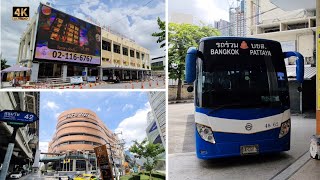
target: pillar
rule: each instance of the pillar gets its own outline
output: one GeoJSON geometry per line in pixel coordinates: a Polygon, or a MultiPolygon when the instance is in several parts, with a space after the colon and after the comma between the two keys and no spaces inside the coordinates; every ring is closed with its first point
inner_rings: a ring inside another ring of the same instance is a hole
{"type": "Polygon", "coordinates": [[[72,159],[73,163],[72,171],[76,171],[76,161],[78,160],[74,159],[73,160],[72,159]]]}
{"type": "Polygon", "coordinates": [[[139,78],[139,71],[137,69],[137,81],[139,78]]]}
{"type": "Polygon", "coordinates": [[[114,64],[114,51],[113,40],[111,40],[111,64],[114,64]]]}
{"type": "Polygon", "coordinates": [[[101,67],[99,67],[99,80],[102,81],[103,77],[103,68],[101,67]]]}
{"type": "Polygon", "coordinates": [[[123,81],[125,77],[124,73],[124,70],[121,70],[122,75],[122,79],[123,81]]]}
{"type": "Polygon", "coordinates": [[[132,71],[130,69],[129,73],[130,75],[130,79],[132,79],[132,71]]]}
{"type": "Polygon", "coordinates": [[[30,80],[32,82],[37,82],[38,78],[39,64],[40,63],[32,63],[31,71],[31,75],[30,80]]]}
{"type": "Polygon", "coordinates": [[[62,66],[62,72],[61,76],[64,82],[66,81],[67,75],[67,66],[68,65],[64,64],[62,66]]]}
{"type": "Polygon", "coordinates": [[[115,78],[115,71],[116,70],[112,69],[112,80],[116,79],[115,78]]]}
{"type": "Polygon", "coordinates": [[[90,171],[89,170],[89,164],[88,160],[84,161],[86,162],[86,172],[90,171]]]}

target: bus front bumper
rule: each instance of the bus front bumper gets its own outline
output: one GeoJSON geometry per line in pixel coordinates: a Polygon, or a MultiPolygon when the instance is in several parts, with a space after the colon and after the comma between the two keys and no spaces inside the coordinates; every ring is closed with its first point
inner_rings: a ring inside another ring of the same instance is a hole
{"type": "Polygon", "coordinates": [[[290,132],[286,135],[283,137],[278,139],[264,140],[249,141],[237,142],[233,142],[217,143],[213,144],[203,140],[196,131],[196,153],[198,158],[203,159],[210,159],[228,157],[235,156],[252,155],[250,154],[242,154],[241,151],[241,147],[247,146],[253,146],[257,147],[257,153],[251,153],[254,154],[262,154],[276,152],[286,151],[290,150],[290,132]]]}

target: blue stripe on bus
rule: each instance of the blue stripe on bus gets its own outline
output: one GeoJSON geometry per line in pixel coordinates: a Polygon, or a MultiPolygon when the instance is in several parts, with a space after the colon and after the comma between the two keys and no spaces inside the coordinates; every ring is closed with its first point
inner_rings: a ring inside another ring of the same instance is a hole
{"type": "Polygon", "coordinates": [[[205,114],[211,117],[223,118],[227,119],[242,120],[252,120],[267,117],[279,114],[284,112],[284,110],[280,108],[264,108],[244,109],[219,109],[215,110],[211,109],[196,107],[195,111],[201,113],[205,114]]]}

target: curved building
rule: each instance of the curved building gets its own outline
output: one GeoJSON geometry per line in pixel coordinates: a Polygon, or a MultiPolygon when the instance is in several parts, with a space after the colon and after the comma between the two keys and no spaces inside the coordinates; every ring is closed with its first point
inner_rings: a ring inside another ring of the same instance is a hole
{"type": "Polygon", "coordinates": [[[60,156],[60,162],[55,165],[56,169],[62,171],[89,171],[96,170],[96,163],[94,151],[94,147],[100,146],[106,144],[115,163],[115,164],[120,165],[122,160],[123,153],[119,144],[119,140],[115,134],[109,129],[105,125],[101,119],[96,114],[96,113],[90,110],[81,108],[66,110],[58,116],[58,120],[56,126],[56,131],[51,142],[49,143],[48,154],[54,154],[60,156]]]}

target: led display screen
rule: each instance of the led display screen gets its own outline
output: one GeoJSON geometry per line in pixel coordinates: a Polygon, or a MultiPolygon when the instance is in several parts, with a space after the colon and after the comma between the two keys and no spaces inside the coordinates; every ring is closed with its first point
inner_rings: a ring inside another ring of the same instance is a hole
{"type": "Polygon", "coordinates": [[[67,14],[63,13],[45,5],[41,4],[39,8],[39,16],[37,33],[36,37],[35,54],[35,60],[44,60],[59,61],[90,64],[100,65],[101,53],[101,28],[92,24],[76,18],[67,14]]]}

